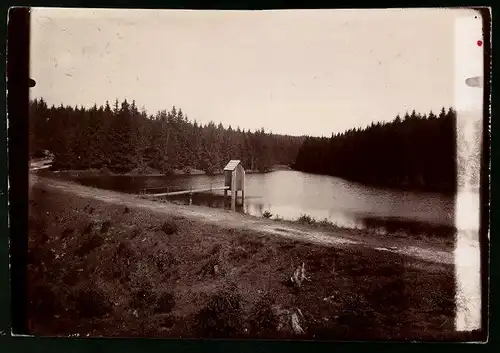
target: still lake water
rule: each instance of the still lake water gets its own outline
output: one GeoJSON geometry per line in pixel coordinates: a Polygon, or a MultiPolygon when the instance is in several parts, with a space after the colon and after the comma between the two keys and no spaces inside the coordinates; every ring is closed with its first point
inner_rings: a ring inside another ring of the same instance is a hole
{"type": "MultiPolygon", "coordinates": [[[[285,219],[294,220],[304,214],[308,215],[320,221],[325,219],[340,226],[361,228],[368,227],[381,227],[390,231],[390,227],[401,227],[402,224],[420,232],[424,228],[448,229],[454,225],[455,209],[454,197],[437,193],[410,192],[375,188],[329,176],[316,175],[287,170],[283,170],[260,174],[246,174],[246,192],[244,204],[237,207],[237,211],[259,216],[266,211],[285,219]]],[[[150,189],[147,193],[170,191],[223,186],[224,175],[209,176],[203,175],[184,175],[182,176],[95,176],[79,177],[76,181],[84,185],[130,193],[139,193],[141,189],[150,189]]],[[[195,205],[224,208],[231,208],[230,198],[223,198],[223,190],[207,194],[195,194],[191,201],[195,205]]],[[[189,196],[169,196],[167,200],[178,203],[189,204],[189,196]]]]}

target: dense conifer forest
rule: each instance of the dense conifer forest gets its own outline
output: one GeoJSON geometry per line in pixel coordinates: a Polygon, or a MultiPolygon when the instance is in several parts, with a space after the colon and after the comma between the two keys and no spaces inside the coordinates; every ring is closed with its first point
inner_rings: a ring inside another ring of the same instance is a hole
{"type": "Polygon", "coordinates": [[[167,175],[175,169],[187,170],[194,168],[210,174],[221,170],[230,159],[240,159],[248,170],[264,171],[277,164],[289,165],[293,163],[304,138],[266,133],[263,129],[252,132],[213,123],[203,125],[190,121],[181,109],[174,107],[169,111],[163,110],[154,115],[148,115],[144,109],[139,110],[134,101],[130,103],[125,100],[120,104],[117,99],[111,107],[108,102],[103,106],[90,108],[62,106],[49,108],[43,99],[33,99],[30,104],[30,156],[39,156],[46,149],[54,154],[53,169],[73,169],[108,168],[111,172],[124,173],[130,172],[145,173],[156,171],[167,175]]]}
{"type": "Polygon", "coordinates": [[[117,99],[111,107],[107,101],[104,106],[88,108],[67,106],[49,107],[43,99],[33,99],[30,104],[30,155],[36,157],[46,150],[54,154],[53,169],[77,169],[106,168],[115,173],[172,173],[175,169],[187,171],[194,168],[210,174],[220,171],[229,159],[241,159],[248,170],[265,171],[277,164],[289,165],[298,171],[335,176],[369,185],[422,190],[454,192],[456,188],[457,173],[456,166],[456,112],[451,108],[442,110],[437,115],[432,112],[423,115],[414,111],[396,117],[392,122],[376,122],[365,128],[358,128],[334,134],[330,137],[299,137],[266,133],[263,129],[251,132],[212,122],[202,125],[188,119],[181,109],[174,107],[169,111],[164,110],[149,116],[144,109],[139,110],[134,101],[130,103],[125,100],[120,104],[117,99]]]}
{"type": "Polygon", "coordinates": [[[456,187],[456,112],[451,108],[447,110],[443,108],[437,116],[432,112],[423,115],[415,112],[407,113],[402,117],[398,115],[393,121],[385,123],[373,123],[365,128],[351,129],[343,133],[334,134],[329,138],[319,138],[309,137],[305,140],[298,153],[294,169],[306,172],[335,176],[370,185],[411,189],[454,192],[456,187]]]}

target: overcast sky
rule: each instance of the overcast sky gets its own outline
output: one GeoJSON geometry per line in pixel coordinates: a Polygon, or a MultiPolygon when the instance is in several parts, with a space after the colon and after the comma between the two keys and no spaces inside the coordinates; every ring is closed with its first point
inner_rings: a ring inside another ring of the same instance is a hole
{"type": "Polygon", "coordinates": [[[38,83],[32,90],[32,97],[42,97],[50,104],[80,105],[88,106],[126,98],[151,113],[174,106],[181,108],[190,119],[205,123],[211,121],[253,130],[262,127],[268,131],[298,135],[327,135],[380,120],[392,120],[396,114],[415,109],[422,112],[452,106],[454,97],[454,19],[461,13],[457,10],[349,10],[263,11],[196,11],[39,9],[32,10],[31,75],[38,83]]]}

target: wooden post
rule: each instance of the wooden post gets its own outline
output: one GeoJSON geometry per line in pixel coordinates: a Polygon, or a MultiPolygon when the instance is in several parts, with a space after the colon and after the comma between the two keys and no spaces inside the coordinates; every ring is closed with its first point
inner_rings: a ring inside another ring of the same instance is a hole
{"type": "Polygon", "coordinates": [[[237,191],[236,190],[236,170],[234,170],[233,172],[232,170],[231,185],[231,196],[232,210],[236,209],[235,208],[237,191]]]}
{"type": "Polygon", "coordinates": [[[231,193],[231,210],[234,211],[236,210],[236,190],[232,190],[231,193]]]}
{"type": "Polygon", "coordinates": [[[246,180],[245,170],[243,170],[242,173],[243,173],[242,188],[241,193],[242,201],[242,205],[244,205],[245,191],[245,178],[246,180]]]}

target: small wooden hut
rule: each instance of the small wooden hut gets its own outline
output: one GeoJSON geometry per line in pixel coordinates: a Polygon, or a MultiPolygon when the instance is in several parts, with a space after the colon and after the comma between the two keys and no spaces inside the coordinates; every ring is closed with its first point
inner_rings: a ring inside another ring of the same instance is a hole
{"type": "MultiPolygon", "coordinates": [[[[224,169],[225,182],[225,186],[228,187],[231,193],[232,202],[235,203],[237,196],[238,191],[241,191],[242,200],[244,200],[245,192],[245,170],[240,160],[230,160],[224,169]]],[[[227,189],[225,193],[227,196],[227,189]]]]}

